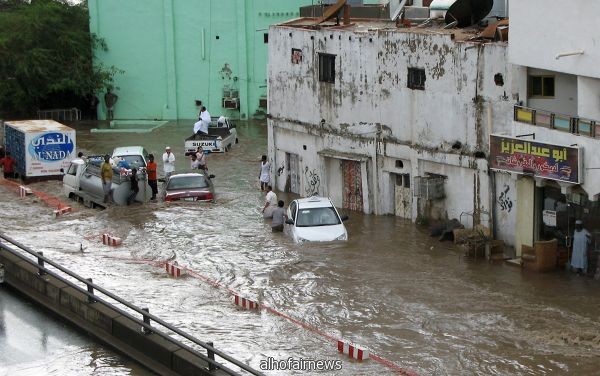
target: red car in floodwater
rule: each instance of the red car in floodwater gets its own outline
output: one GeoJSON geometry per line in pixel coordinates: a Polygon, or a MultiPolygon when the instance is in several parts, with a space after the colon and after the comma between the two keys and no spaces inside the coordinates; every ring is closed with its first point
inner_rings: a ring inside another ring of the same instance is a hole
{"type": "Polygon", "coordinates": [[[167,202],[176,201],[192,201],[215,202],[215,196],[214,187],[211,179],[214,178],[214,175],[206,175],[203,173],[182,173],[171,175],[165,182],[163,194],[163,200],[167,202]]]}

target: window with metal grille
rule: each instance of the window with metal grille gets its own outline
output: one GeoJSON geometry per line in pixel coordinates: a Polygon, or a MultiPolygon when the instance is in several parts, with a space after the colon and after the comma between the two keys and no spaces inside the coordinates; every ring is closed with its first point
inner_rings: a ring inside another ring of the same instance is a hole
{"type": "Polygon", "coordinates": [[[424,90],[426,77],[425,74],[425,69],[419,68],[408,68],[408,72],[407,87],[413,89],[424,90]]]}
{"type": "Polygon", "coordinates": [[[319,53],[319,81],[323,82],[334,83],[335,81],[335,61],[336,55],[327,54],[319,53]]]}
{"type": "Polygon", "coordinates": [[[555,76],[529,76],[529,93],[530,97],[555,97],[555,76]]]}

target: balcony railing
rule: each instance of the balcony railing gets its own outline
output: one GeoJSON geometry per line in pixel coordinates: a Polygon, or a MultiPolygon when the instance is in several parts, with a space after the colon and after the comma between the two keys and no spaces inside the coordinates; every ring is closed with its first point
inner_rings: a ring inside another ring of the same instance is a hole
{"type": "Polygon", "coordinates": [[[544,127],[574,134],[582,135],[594,138],[600,138],[600,121],[597,121],[588,119],[553,113],[548,111],[530,108],[522,106],[514,106],[514,120],[520,122],[544,127]]]}

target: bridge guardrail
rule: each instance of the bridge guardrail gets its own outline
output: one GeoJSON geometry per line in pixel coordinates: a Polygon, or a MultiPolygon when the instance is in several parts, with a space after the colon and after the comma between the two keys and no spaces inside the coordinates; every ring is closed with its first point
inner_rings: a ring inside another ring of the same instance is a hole
{"type": "MultiPolygon", "coordinates": [[[[42,252],[37,252],[0,232],[0,239],[6,242],[0,241],[0,251],[4,250],[18,257],[33,266],[38,268],[38,275],[42,276],[47,274],[72,287],[88,297],[88,303],[100,303],[112,309],[127,318],[139,324],[146,334],[154,333],[166,340],[188,351],[209,363],[209,371],[218,370],[222,371],[229,375],[241,375],[241,374],[216,361],[214,357],[216,355],[246,372],[253,375],[265,375],[259,371],[213,347],[213,342],[204,342],[188,334],[150,313],[147,308],[142,309],[117,296],[93,282],[91,278],[84,278],[44,256],[42,252]],[[156,323],[174,333],[207,350],[206,355],[152,326],[151,322],[156,323]],[[99,292],[107,297],[140,314],[142,319],[138,318],[98,296],[95,292],[99,292]],[[85,288],[80,287],[57,273],[47,268],[46,263],[54,268],[85,285],[85,288]],[[33,260],[22,253],[25,252],[37,260],[33,260]],[[11,245],[19,250],[12,249],[11,245]]],[[[0,273],[4,276],[5,269],[1,267],[0,273]]]]}

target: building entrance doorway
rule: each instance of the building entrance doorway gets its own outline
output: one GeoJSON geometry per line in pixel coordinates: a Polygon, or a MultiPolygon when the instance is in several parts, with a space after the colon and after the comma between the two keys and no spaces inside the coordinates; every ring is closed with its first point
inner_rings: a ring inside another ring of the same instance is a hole
{"type": "Polygon", "coordinates": [[[395,215],[402,218],[411,219],[412,201],[411,189],[410,180],[410,174],[394,174],[395,180],[394,188],[395,208],[395,215]]]}
{"type": "Polygon", "coordinates": [[[363,203],[361,169],[361,163],[357,161],[346,160],[342,160],[343,193],[343,208],[358,211],[363,211],[363,203]]]}
{"type": "Polygon", "coordinates": [[[287,173],[286,180],[285,191],[297,194],[301,193],[300,192],[300,184],[299,155],[291,153],[286,153],[286,169],[287,173]]]}

